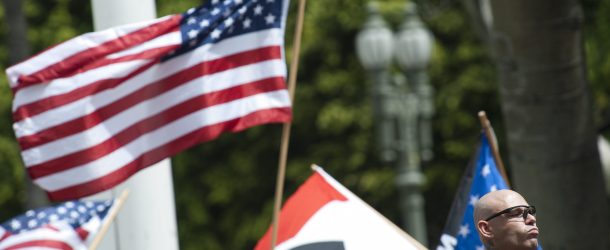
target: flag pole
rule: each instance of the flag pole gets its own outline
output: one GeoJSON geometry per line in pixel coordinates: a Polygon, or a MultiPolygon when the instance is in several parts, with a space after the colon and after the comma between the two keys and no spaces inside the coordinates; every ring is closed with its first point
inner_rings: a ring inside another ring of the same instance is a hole
{"type": "MultiPolygon", "coordinates": [[[[276,181],[276,186],[273,216],[271,250],[275,249],[277,238],[279,223],[279,216],[282,200],[284,183],[289,142],[291,126],[291,122],[286,122],[283,126],[280,152],[278,170],[276,181]]],[[[300,0],[297,19],[295,26],[291,64],[290,65],[288,89],[291,101],[294,106],[294,94],[296,86],[296,78],[297,74],[300,50],[301,38],[306,0],[300,0]]]]}
{"type": "Polygon", "coordinates": [[[502,160],[499,151],[496,137],[492,127],[486,115],[485,111],[479,111],[478,115],[482,127],[487,138],[489,142],[496,165],[508,187],[511,186],[502,160]]]}
{"type": "Polygon", "coordinates": [[[100,230],[93,240],[90,246],[89,245],[89,250],[94,250],[98,247],[113,221],[122,207],[129,193],[129,189],[124,189],[119,198],[117,198],[115,207],[112,209],[100,229],[100,230]]]}

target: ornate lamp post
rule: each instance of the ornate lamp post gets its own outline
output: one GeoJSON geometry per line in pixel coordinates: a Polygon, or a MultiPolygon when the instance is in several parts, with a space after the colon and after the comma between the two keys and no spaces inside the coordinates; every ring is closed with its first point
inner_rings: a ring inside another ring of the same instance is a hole
{"type": "Polygon", "coordinates": [[[432,159],[432,133],[430,125],[430,119],[434,112],[433,97],[433,89],[428,83],[426,69],[430,60],[433,38],[418,17],[415,5],[409,3],[406,8],[406,16],[397,35],[391,43],[391,33],[381,18],[375,4],[370,4],[369,9],[369,19],[357,38],[357,52],[362,63],[372,76],[373,86],[374,113],[382,160],[395,163],[398,173],[396,181],[401,197],[401,207],[403,215],[403,225],[406,230],[422,243],[426,243],[427,239],[423,197],[420,189],[424,181],[424,177],[421,172],[421,163],[422,159],[426,161],[432,159]],[[387,54],[394,54],[407,81],[390,80],[388,72],[391,57],[387,54]],[[392,43],[396,47],[393,51],[392,43]]]}
{"type": "Polygon", "coordinates": [[[424,177],[421,172],[421,162],[431,160],[433,156],[432,145],[433,141],[432,137],[431,118],[434,113],[433,90],[429,82],[426,69],[430,61],[433,42],[432,36],[423,24],[417,15],[417,10],[415,4],[409,3],[405,9],[405,18],[396,37],[396,58],[407,79],[407,83],[409,99],[407,103],[409,112],[405,122],[406,161],[400,165],[401,169],[397,182],[403,193],[403,209],[410,212],[407,216],[407,222],[414,230],[414,235],[419,241],[427,238],[425,225],[424,202],[420,189],[424,181],[424,177]]]}
{"type": "Polygon", "coordinates": [[[389,110],[388,103],[385,97],[393,94],[391,83],[388,72],[392,58],[393,50],[393,34],[379,13],[377,4],[374,2],[369,2],[368,6],[369,17],[360,33],[358,34],[356,42],[357,55],[366,70],[368,71],[373,83],[373,101],[374,115],[378,118],[377,130],[377,134],[382,153],[382,159],[389,161],[394,160],[396,155],[392,148],[393,135],[392,130],[392,122],[386,118],[392,116],[393,111],[389,110]]]}

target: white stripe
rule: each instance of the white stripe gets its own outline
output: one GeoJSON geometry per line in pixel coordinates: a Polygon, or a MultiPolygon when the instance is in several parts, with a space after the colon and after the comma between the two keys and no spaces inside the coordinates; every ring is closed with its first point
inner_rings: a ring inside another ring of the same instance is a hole
{"type": "Polygon", "coordinates": [[[61,61],[77,53],[97,46],[105,42],[113,40],[137,30],[156,23],[165,21],[172,16],[167,16],[160,18],[141,22],[133,23],[101,31],[88,33],[82,35],[71,39],[47,50],[25,61],[11,67],[6,70],[11,87],[15,87],[19,76],[32,74],[51,65],[61,61]]]}
{"type": "Polygon", "coordinates": [[[220,105],[213,106],[190,114],[161,128],[151,132],[137,139],[108,155],[92,162],[64,171],[37,179],[34,181],[46,190],[51,192],[90,181],[104,176],[118,169],[134,160],[136,158],[149,151],[184,135],[201,128],[237,118],[259,110],[273,108],[290,107],[290,103],[288,94],[286,90],[275,91],[248,97],[220,105]]]}
{"type": "Polygon", "coordinates": [[[177,57],[172,60],[154,66],[136,76],[131,78],[115,88],[103,91],[63,106],[31,117],[14,124],[15,131],[18,138],[37,133],[45,129],[93,112],[97,108],[103,107],[117,100],[138,90],[144,86],[150,83],[202,62],[211,60],[237,53],[254,49],[260,46],[280,45],[283,39],[278,29],[258,32],[241,36],[237,39],[227,39],[220,43],[213,46],[203,46],[196,50],[188,54],[177,57]]]}
{"type": "Polygon", "coordinates": [[[180,30],[175,32],[171,32],[141,44],[142,45],[125,50],[112,54],[108,55],[107,58],[111,59],[118,58],[123,56],[135,54],[151,49],[168,46],[175,45],[180,45],[182,41],[180,30]]]}
{"type": "MultiPolygon", "coordinates": [[[[271,77],[282,76],[282,70],[283,62],[279,59],[244,66],[215,74],[198,78],[151,99],[144,101],[125,110],[100,124],[80,133],[69,136],[37,147],[22,151],[22,156],[26,166],[31,166],[97,145],[134,124],[164,111],[188,99],[204,94],[225,89],[246,83],[271,77]]],[[[66,116],[74,111],[66,110],[64,114],[58,114],[58,116],[66,116]]]]}

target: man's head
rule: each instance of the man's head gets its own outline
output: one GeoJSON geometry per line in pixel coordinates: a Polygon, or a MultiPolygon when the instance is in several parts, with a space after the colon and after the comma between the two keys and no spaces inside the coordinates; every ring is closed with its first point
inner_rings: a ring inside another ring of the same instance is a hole
{"type": "Polygon", "coordinates": [[[474,218],[475,226],[483,243],[489,248],[494,249],[536,249],[538,245],[538,236],[539,232],[536,225],[535,208],[531,207],[521,195],[511,190],[497,190],[489,193],[483,196],[475,205],[474,218]]]}

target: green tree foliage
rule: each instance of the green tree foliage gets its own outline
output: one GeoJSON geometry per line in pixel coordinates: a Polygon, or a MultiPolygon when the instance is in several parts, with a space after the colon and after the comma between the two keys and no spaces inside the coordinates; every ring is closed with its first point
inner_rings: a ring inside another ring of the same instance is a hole
{"type": "MultiPolygon", "coordinates": [[[[375,143],[370,94],[371,85],[355,54],[355,37],[366,18],[365,0],[310,1],[307,5],[301,53],[284,197],[289,196],[311,173],[309,164],[318,163],[346,186],[392,220],[399,224],[398,198],[394,182],[395,167],[379,160],[375,143]]],[[[271,222],[281,130],[281,125],[265,125],[235,134],[225,134],[216,140],[190,149],[172,158],[180,243],[182,249],[251,249],[271,222]]],[[[502,144],[503,129],[498,100],[495,69],[473,31],[463,8],[455,1],[423,1],[428,3],[422,10],[424,20],[436,38],[434,55],[430,69],[431,84],[435,87],[434,147],[435,159],[422,168],[428,180],[423,188],[425,200],[430,244],[436,244],[443,226],[459,180],[475,149],[480,129],[476,113],[486,109],[502,144]]],[[[53,1],[31,0],[24,3],[30,29],[28,34],[34,53],[69,38],[92,30],[90,1],[53,1]]],[[[23,211],[24,194],[24,172],[11,126],[10,103],[12,96],[5,77],[0,77],[0,190],[0,222],[23,211]]],[[[587,23],[587,31],[594,34],[587,38],[587,51],[591,54],[608,50],[603,41],[610,35],[607,20],[610,9],[607,1],[585,1],[586,13],[596,13],[587,23]]],[[[597,65],[589,70],[594,88],[605,90],[596,94],[596,101],[604,108],[610,104],[606,82],[610,73],[606,53],[597,53],[589,62],[597,65]]],[[[402,20],[402,0],[381,1],[382,13],[395,30],[402,20]]],[[[157,0],[158,16],[181,12],[201,2],[193,0],[173,1],[157,0]]],[[[288,62],[292,56],[292,37],[297,1],[291,3],[286,40],[288,62]]],[[[7,50],[3,42],[0,46],[0,71],[7,69],[7,50]]],[[[6,28],[4,24],[0,28],[0,39],[6,39],[6,28]]]]}

